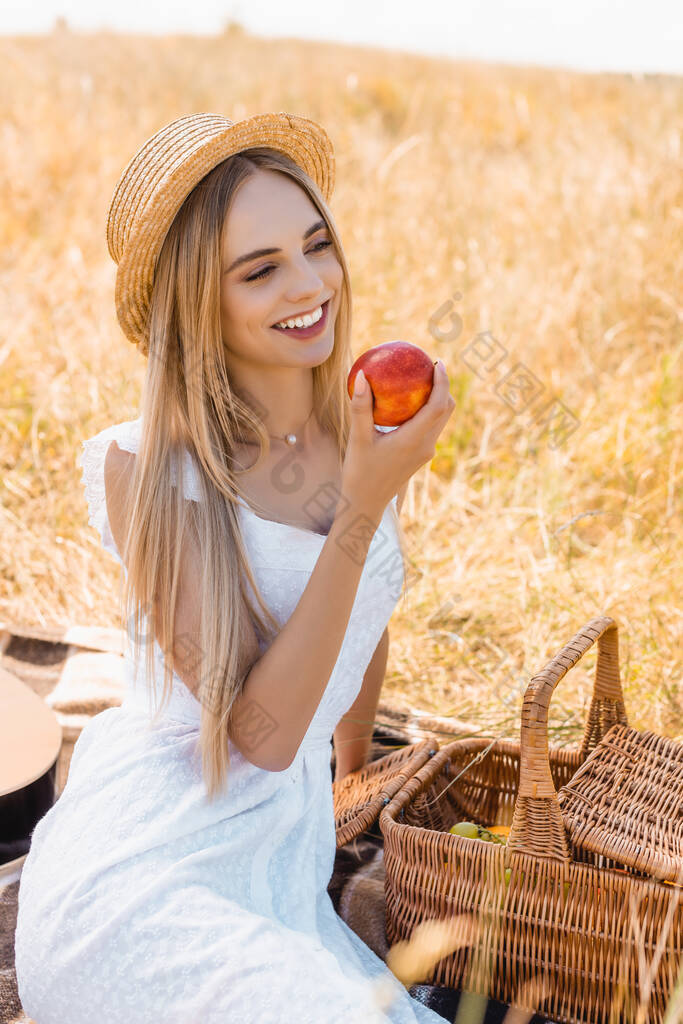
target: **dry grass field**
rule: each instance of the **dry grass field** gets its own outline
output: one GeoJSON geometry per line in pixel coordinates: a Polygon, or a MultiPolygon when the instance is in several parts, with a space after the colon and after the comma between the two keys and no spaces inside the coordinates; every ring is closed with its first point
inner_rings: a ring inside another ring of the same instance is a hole
{"type": "MultiPolygon", "coordinates": [[[[0,38],[1,173],[0,250],[3,301],[0,307],[0,620],[115,625],[119,572],[90,526],[76,461],[81,441],[111,423],[137,417],[145,363],[117,327],[113,298],[115,271],[104,240],[107,205],[124,164],[149,135],[176,116],[205,109],[238,118],[267,109],[294,112],[323,122],[336,146],[337,183],[331,206],[344,241],[354,287],[354,352],[400,337],[445,360],[457,406],[433,463],[413,479],[402,511],[413,575],[390,623],[391,644],[384,696],[471,723],[473,732],[517,738],[523,685],[594,615],[609,614],[619,623],[622,678],[631,725],[683,738],[681,532],[683,389],[681,268],[683,80],[664,76],[597,75],[446,61],[361,47],[253,38],[234,26],[215,38],[152,38],[57,31],[46,37],[0,38]]],[[[576,743],[581,735],[595,661],[595,647],[559,686],[551,711],[552,742],[576,743]]]]}

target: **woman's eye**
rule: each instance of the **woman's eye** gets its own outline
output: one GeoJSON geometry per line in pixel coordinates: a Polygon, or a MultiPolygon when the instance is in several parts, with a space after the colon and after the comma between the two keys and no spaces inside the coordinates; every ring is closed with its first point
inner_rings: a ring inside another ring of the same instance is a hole
{"type": "MultiPolygon", "coordinates": [[[[268,273],[275,268],[271,266],[267,266],[257,273],[245,279],[247,281],[253,281],[265,277],[268,273]]],[[[324,249],[330,247],[333,243],[330,241],[322,241],[313,246],[313,248],[309,251],[313,252],[317,250],[321,247],[324,249]]]]}

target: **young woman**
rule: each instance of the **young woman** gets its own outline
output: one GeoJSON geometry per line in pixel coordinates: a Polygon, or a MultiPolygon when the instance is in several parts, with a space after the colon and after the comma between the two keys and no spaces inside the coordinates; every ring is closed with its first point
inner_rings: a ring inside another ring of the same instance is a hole
{"type": "Polygon", "coordinates": [[[383,963],[337,915],[327,891],[336,852],[329,746],[342,718],[359,698],[368,666],[382,644],[404,580],[397,500],[412,474],[429,459],[454,406],[443,366],[436,367],[431,399],[412,419],[388,434],[374,429],[370,385],[348,397],[351,316],[349,274],[328,203],[334,183],[334,157],[326,132],[312,121],[283,113],[257,115],[235,124],[215,114],[180,117],[150,138],[127,165],[112,198],[106,234],[117,269],[116,308],[123,331],[147,359],[141,417],[110,426],[84,443],[82,468],[91,521],[124,570],[123,602],[132,641],[126,654],[127,690],[122,706],[104,711],[87,723],[76,744],[63,794],[35,828],[20,884],[15,965],[24,1010],[41,1024],[90,1024],[96,1015],[110,1024],[278,1024],[364,1021],[437,1022],[440,1016],[413,999],[383,963]],[[384,983],[384,1006],[378,1006],[376,982],[384,983]]]}

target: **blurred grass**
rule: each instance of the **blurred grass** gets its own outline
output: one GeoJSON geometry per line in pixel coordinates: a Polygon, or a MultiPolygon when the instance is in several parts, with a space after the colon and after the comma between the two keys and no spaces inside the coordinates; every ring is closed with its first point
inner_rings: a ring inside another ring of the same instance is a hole
{"type": "MultiPolygon", "coordinates": [[[[82,440],[113,422],[137,417],[144,363],[117,327],[113,299],[115,269],[104,239],[108,202],[126,161],[146,138],[169,120],[193,111],[214,110],[235,119],[268,109],[299,113],[324,123],[336,147],[337,183],[332,205],[353,275],[355,352],[399,337],[445,360],[458,405],[431,465],[412,479],[402,515],[418,577],[392,616],[390,658],[383,696],[472,722],[474,728],[517,738],[522,687],[593,615],[611,614],[620,626],[621,667],[631,724],[682,738],[680,553],[683,393],[681,274],[683,80],[665,76],[592,75],[441,60],[360,47],[254,38],[234,26],[214,38],[71,34],[0,39],[1,143],[0,269],[3,295],[0,338],[0,618],[43,625],[79,622],[114,626],[118,569],[90,528],[76,460],[82,440]],[[515,395],[495,386],[514,366],[533,375],[540,393],[526,410],[511,407],[515,395]],[[544,406],[561,399],[577,427],[558,445],[535,422],[544,406]],[[495,340],[497,357],[474,364],[466,349],[484,331],[495,340]],[[462,317],[460,332],[446,315],[440,339],[429,319],[445,307],[462,317]]],[[[551,711],[554,741],[578,741],[590,693],[595,647],[559,686],[551,711]]]]}

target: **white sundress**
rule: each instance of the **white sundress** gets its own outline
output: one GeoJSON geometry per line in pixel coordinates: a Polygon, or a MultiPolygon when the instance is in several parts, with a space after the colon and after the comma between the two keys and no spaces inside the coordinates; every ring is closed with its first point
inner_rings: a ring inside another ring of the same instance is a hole
{"type": "MultiPolygon", "coordinates": [[[[206,800],[198,746],[200,704],[176,674],[169,704],[153,724],[143,668],[134,682],[132,646],[126,653],[126,690],[122,705],[99,712],[84,727],[74,747],[68,779],[60,797],[36,825],[20,879],[15,955],[18,990],[25,1013],[41,1024],[229,1024],[380,1024],[439,1024],[444,1018],[414,999],[383,962],[337,914],[327,890],[334,866],[336,847],[330,756],[333,731],[359,692],[364,673],[399,598],[403,577],[393,498],[370,544],[342,648],[310,727],[289,769],[274,773],[254,766],[230,742],[229,790],[211,804],[206,800]],[[378,981],[391,1001],[380,1010],[374,996],[378,981]]],[[[240,521],[255,577],[277,620],[283,625],[297,605],[324,543],[324,535],[261,518],[240,503],[240,521]]],[[[122,449],[137,452],[142,418],[110,426],[85,442],[79,460],[92,524],[98,529],[104,547],[123,565],[108,524],[102,471],[106,450],[114,438],[122,449]]],[[[202,500],[194,467],[188,451],[184,453],[185,498],[202,500]]],[[[161,682],[162,652],[155,641],[155,661],[161,682]]]]}

